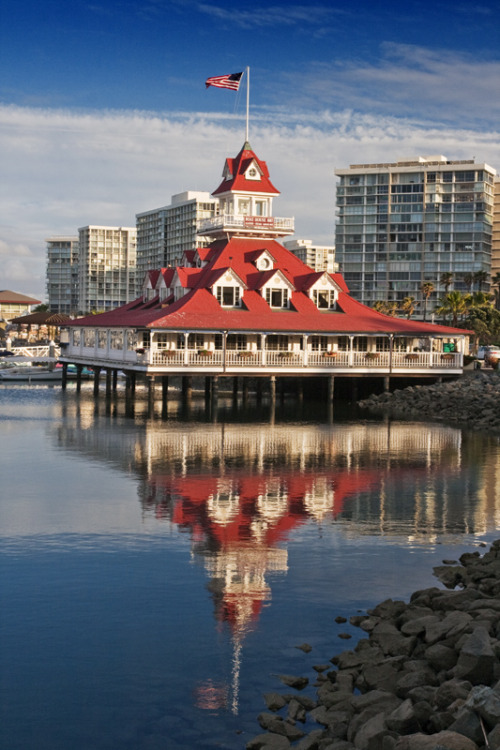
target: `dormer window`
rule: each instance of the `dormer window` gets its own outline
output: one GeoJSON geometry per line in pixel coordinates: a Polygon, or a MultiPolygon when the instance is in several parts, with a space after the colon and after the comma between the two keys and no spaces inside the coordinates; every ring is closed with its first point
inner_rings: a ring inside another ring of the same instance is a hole
{"type": "Polygon", "coordinates": [[[313,292],[313,300],[315,304],[318,309],[334,309],[336,304],[335,291],[332,289],[328,289],[324,290],[314,289],[313,292]]]}
{"type": "Polygon", "coordinates": [[[288,288],[277,288],[265,287],[265,298],[270,307],[275,308],[288,308],[288,288]]]}
{"type": "Polygon", "coordinates": [[[215,289],[217,302],[223,307],[241,307],[240,286],[217,286],[215,289]]]}

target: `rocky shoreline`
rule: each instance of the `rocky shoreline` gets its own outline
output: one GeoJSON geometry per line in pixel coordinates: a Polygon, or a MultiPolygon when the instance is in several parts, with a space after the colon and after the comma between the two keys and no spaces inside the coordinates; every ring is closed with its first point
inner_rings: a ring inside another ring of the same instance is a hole
{"type": "Polygon", "coordinates": [[[469,428],[497,434],[500,433],[500,371],[477,371],[464,374],[459,380],[423,386],[411,386],[403,389],[372,396],[359,402],[358,405],[376,413],[383,413],[396,417],[436,420],[465,426],[469,428]]]}
{"type": "MultiPolygon", "coordinates": [[[[408,603],[389,599],[364,614],[351,617],[349,622],[367,633],[353,649],[332,658],[329,664],[314,665],[316,698],[312,699],[300,693],[310,682],[307,676],[280,675],[280,681],[294,693],[269,693],[264,696],[268,710],[259,715],[258,720],[264,731],[246,744],[246,750],[429,750],[500,750],[500,543],[498,539],[483,555],[478,551],[463,554],[458,561],[446,560],[433,571],[445,588],[434,587],[414,592],[408,603]]],[[[311,647],[303,643],[299,648],[308,653],[311,647]]]]}

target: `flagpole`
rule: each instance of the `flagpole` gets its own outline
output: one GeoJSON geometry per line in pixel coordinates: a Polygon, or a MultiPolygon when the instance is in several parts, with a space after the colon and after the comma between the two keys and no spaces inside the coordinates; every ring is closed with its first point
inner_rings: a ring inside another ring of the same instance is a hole
{"type": "Polygon", "coordinates": [[[246,70],[247,76],[247,87],[246,110],[246,136],[245,141],[248,142],[249,140],[249,100],[250,78],[250,69],[248,66],[246,70]]]}

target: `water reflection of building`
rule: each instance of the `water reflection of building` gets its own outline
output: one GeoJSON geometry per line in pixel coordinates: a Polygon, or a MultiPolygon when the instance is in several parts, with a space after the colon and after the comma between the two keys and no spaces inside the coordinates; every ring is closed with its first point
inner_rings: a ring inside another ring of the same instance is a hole
{"type": "Polygon", "coordinates": [[[314,522],[324,529],[335,525],[348,535],[372,534],[402,536],[415,541],[464,531],[481,533],[500,504],[499,484],[478,470],[487,456],[470,456],[471,445],[459,430],[436,425],[363,423],[330,425],[195,424],[153,420],[140,422],[96,416],[83,400],[68,405],[68,418],[61,427],[58,438],[63,448],[76,450],[139,476],[139,495],[144,520],[189,533],[193,560],[201,564],[208,575],[216,622],[230,631],[233,648],[231,685],[205,684],[199,687],[199,705],[213,706],[221,701],[237,710],[242,642],[254,626],[264,605],[271,600],[271,580],[288,572],[287,540],[303,525],[314,522]]]}

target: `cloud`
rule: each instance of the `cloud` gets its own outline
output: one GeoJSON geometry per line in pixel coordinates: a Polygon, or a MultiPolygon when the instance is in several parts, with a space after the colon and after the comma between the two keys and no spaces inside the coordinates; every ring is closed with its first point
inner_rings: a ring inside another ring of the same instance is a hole
{"type": "Polygon", "coordinates": [[[243,9],[236,9],[232,7],[225,8],[218,5],[207,3],[199,3],[195,6],[199,12],[203,13],[220,22],[226,22],[231,28],[238,27],[244,29],[259,29],[273,27],[278,27],[282,29],[286,27],[307,25],[308,26],[321,26],[332,21],[335,16],[346,14],[343,10],[330,7],[326,5],[272,5],[259,8],[254,6],[243,9]]]}
{"type": "Polygon", "coordinates": [[[500,59],[491,60],[445,50],[436,51],[417,46],[385,42],[381,45],[378,57],[370,61],[353,59],[314,64],[304,71],[285,74],[286,86],[294,89],[290,99],[290,107],[305,110],[308,106],[316,109],[318,101],[339,109],[350,108],[365,112],[369,111],[384,115],[410,116],[423,121],[477,127],[497,123],[500,115],[500,59]]]}
{"type": "MultiPolygon", "coordinates": [[[[128,111],[81,112],[0,105],[0,156],[3,174],[0,190],[2,221],[0,228],[1,287],[45,298],[45,238],[55,235],[76,235],[78,228],[90,224],[135,226],[135,214],[171,203],[171,195],[187,190],[212,191],[218,186],[226,157],[236,155],[244,142],[244,118],[223,113],[199,114],[128,111]]],[[[357,163],[393,161],[400,157],[441,153],[453,159],[475,159],[500,169],[500,139],[498,129],[476,131],[460,126],[428,125],[409,118],[360,114],[352,110],[311,112],[256,108],[250,123],[250,143],[258,155],[268,163],[272,180],[281,193],[273,205],[276,216],[295,216],[296,235],[326,244],[334,244],[335,198],[335,168],[357,163]]]]}

